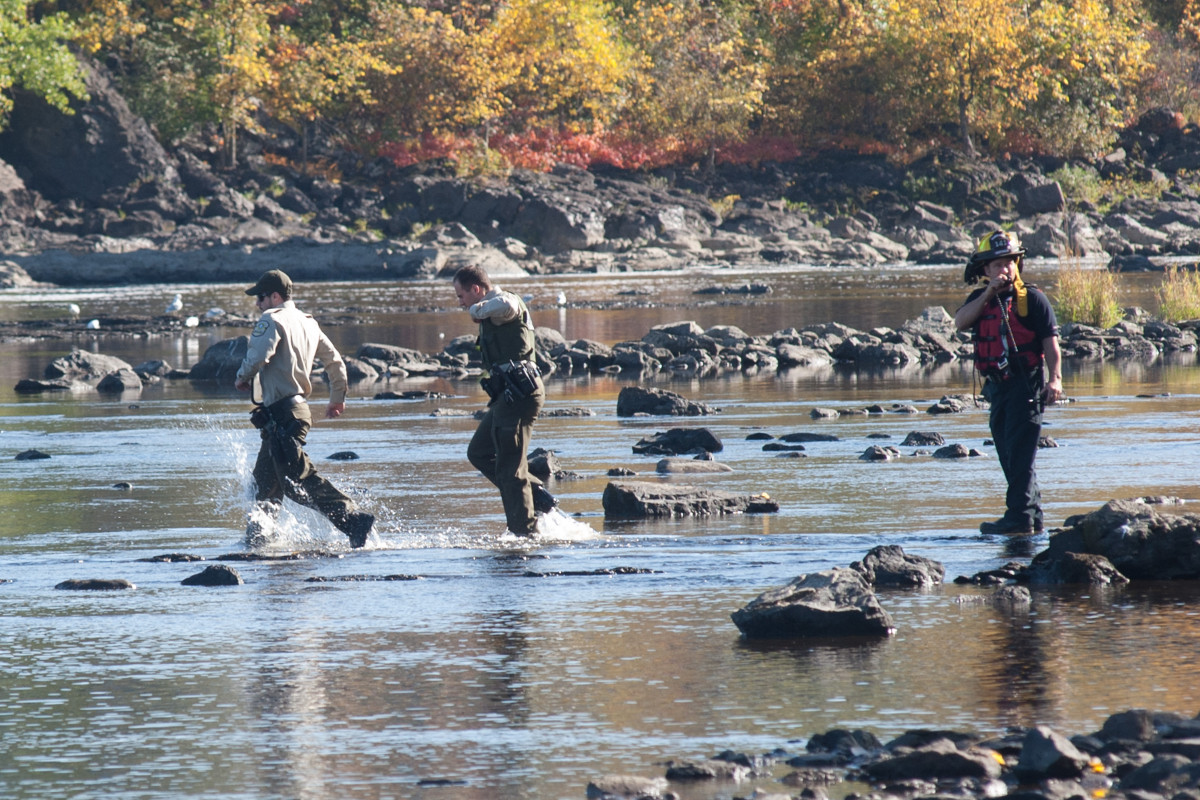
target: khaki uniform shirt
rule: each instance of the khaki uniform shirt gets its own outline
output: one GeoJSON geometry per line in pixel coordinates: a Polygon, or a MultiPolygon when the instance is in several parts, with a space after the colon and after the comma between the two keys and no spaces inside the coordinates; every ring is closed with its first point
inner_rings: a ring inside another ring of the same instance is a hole
{"type": "Polygon", "coordinates": [[[248,352],[237,373],[237,380],[249,382],[257,375],[261,384],[263,406],[296,395],[306,398],[312,392],[311,373],[315,358],[320,358],[328,374],[331,403],[344,403],[348,387],[347,369],[342,357],[311,315],[298,311],[293,301],[289,300],[280,306],[265,311],[255,326],[249,340],[248,352]]]}

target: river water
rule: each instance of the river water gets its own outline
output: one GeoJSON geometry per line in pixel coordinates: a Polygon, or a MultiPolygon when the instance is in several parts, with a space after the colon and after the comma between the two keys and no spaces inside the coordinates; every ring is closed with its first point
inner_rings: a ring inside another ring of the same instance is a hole
{"type": "MultiPolygon", "coordinates": [[[[977,524],[1000,515],[1004,481],[988,447],[985,411],[935,417],[923,413],[941,395],[971,391],[971,371],[962,365],[867,374],[843,368],[649,382],[723,409],[719,415],[687,419],[617,419],[614,405],[625,380],[604,375],[549,380],[547,411],[589,409],[593,416],[550,416],[537,423],[533,445],[550,449],[576,478],[551,485],[565,510],[591,529],[526,547],[506,537],[498,495],[473,473],[464,455],[483,396],[471,382],[417,379],[357,389],[344,418],[315,425],[308,448],[319,468],[380,518],[369,548],[354,552],[321,518],[289,506],[274,554],[305,552],[303,559],[232,562],[246,585],[216,590],[180,585],[204,564],[146,561],[167,552],[215,558],[240,551],[256,435],[247,423],[247,401],[235,391],[173,380],[118,398],[95,394],[17,396],[12,387],[76,345],[139,362],[156,358],[189,368],[210,344],[246,330],[201,327],[176,335],[146,338],[105,335],[4,343],[0,381],[0,796],[11,798],[583,798],[588,781],[612,772],[662,776],[666,761],[698,760],[725,750],[803,752],[806,737],[835,727],[867,729],[883,739],[919,726],[1001,733],[1007,726],[1046,723],[1069,735],[1097,730],[1107,715],[1133,707],[1196,713],[1200,599],[1194,584],[1036,591],[1029,613],[1000,612],[951,580],[1040,552],[1047,539],[981,537],[977,524]],[[931,591],[880,591],[898,630],[888,640],[745,644],[728,615],[761,593],[806,572],[847,565],[883,543],[945,563],[948,583],[931,591]],[[611,468],[625,467],[652,481],[656,459],[632,454],[638,439],[678,425],[705,425],[721,438],[731,473],[685,481],[773,497],[779,514],[624,523],[605,521],[600,500],[611,468]],[[913,455],[885,464],[858,460],[869,445],[900,442],[912,430],[932,431],[990,454],[961,464],[913,455]],[[809,445],[805,458],[777,458],[746,436],[805,430],[837,434],[837,441],[809,445]],[[912,404],[922,411],[813,421],[812,408],[873,405],[912,404]],[[135,591],[70,593],[53,587],[73,578],[126,578],[135,591]],[[370,399],[380,390],[441,390],[450,399],[403,401],[370,399]],[[15,461],[28,448],[50,453],[49,460],[15,461]],[[344,449],[359,454],[352,462],[327,458],[344,449]]],[[[861,328],[899,325],[932,304],[954,309],[965,295],[957,267],[776,270],[525,278],[504,285],[530,296],[536,322],[576,337],[616,343],[663,323],[735,324],[752,335],[833,320],[861,328]],[[769,283],[770,295],[695,295],[697,288],[769,283]]],[[[1049,410],[1047,432],[1061,445],[1038,456],[1048,525],[1120,497],[1167,494],[1195,500],[1200,369],[1189,355],[1156,365],[1067,363],[1064,382],[1072,402],[1049,410]]],[[[372,341],[431,351],[473,328],[444,281],[395,284],[322,283],[299,287],[298,305],[315,312],[344,353],[372,341]]],[[[82,318],[159,313],[176,290],[184,294],[185,316],[216,307],[252,314],[239,285],[2,291],[0,320],[65,318],[67,302],[82,306],[82,318]]],[[[684,800],[746,796],[756,787],[783,792],[783,765],[752,783],[673,785],[684,800]]],[[[1125,276],[1122,303],[1154,307],[1155,276],[1125,276]]],[[[1053,293],[1054,269],[1042,266],[1039,282],[1053,293]]]]}

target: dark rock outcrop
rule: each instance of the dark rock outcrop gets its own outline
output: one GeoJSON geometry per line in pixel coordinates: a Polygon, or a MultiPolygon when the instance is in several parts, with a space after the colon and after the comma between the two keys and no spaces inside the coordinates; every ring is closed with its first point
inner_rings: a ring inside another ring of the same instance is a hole
{"type": "Polygon", "coordinates": [[[851,564],[850,568],[862,574],[868,583],[877,588],[883,586],[918,587],[927,587],[941,584],[945,576],[945,568],[940,563],[924,557],[906,554],[899,545],[883,545],[871,549],[862,560],[851,564]]]}
{"type": "Polygon", "coordinates": [[[187,586],[203,586],[210,587],[243,585],[244,581],[239,573],[232,567],[224,564],[208,565],[201,571],[182,580],[181,584],[187,586]]]}
{"type": "Polygon", "coordinates": [[[890,616],[879,604],[867,581],[859,571],[835,567],[834,569],[799,576],[787,585],[764,593],[730,616],[747,639],[772,639],[841,636],[889,636],[895,629],[890,616]]]}
{"type": "Polygon", "coordinates": [[[736,513],[771,513],[779,510],[778,504],[763,495],[743,495],[683,485],[639,482],[610,482],[603,491],[602,502],[606,519],[635,519],[722,515],[736,513]]]}
{"type": "Polygon", "coordinates": [[[1090,554],[1105,557],[1119,573],[1132,580],[1197,579],[1200,575],[1200,514],[1185,512],[1167,502],[1143,499],[1112,500],[1097,511],[1067,518],[1063,529],[1051,537],[1044,558],[1057,557],[1065,553],[1090,554]]]}

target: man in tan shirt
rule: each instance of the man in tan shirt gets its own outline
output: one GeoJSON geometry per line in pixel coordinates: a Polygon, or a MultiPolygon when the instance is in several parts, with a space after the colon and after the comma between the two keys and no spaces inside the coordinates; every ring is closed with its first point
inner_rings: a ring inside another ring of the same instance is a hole
{"type": "MultiPolygon", "coordinates": [[[[293,281],[281,270],[269,270],[245,294],[257,297],[256,306],[263,312],[250,337],[247,354],[239,368],[235,384],[237,389],[250,392],[256,381],[262,389],[252,421],[261,429],[262,444],[253,470],[258,508],[269,521],[277,516],[284,496],[319,511],[348,536],[352,547],[363,547],[374,523],[374,515],[357,510],[353,501],[319,474],[303,449],[313,418],[306,399],[312,390],[311,373],[315,359],[319,357],[327,370],[331,395],[324,417],[335,418],[344,413],[348,382],[343,358],[312,316],[299,311],[291,299],[293,281]]],[[[261,544],[266,532],[262,521],[253,514],[246,534],[251,545],[261,544]]]]}

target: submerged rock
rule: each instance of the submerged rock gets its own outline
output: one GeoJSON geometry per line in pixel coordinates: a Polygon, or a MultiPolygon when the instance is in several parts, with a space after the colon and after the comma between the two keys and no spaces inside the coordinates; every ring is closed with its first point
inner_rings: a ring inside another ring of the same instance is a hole
{"type": "Polygon", "coordinates": [[[136,585],[125,579],[69,579],[56,584],[55,589],[74,591],[109,591],[132,590],[136,589],[136,585]]]}

